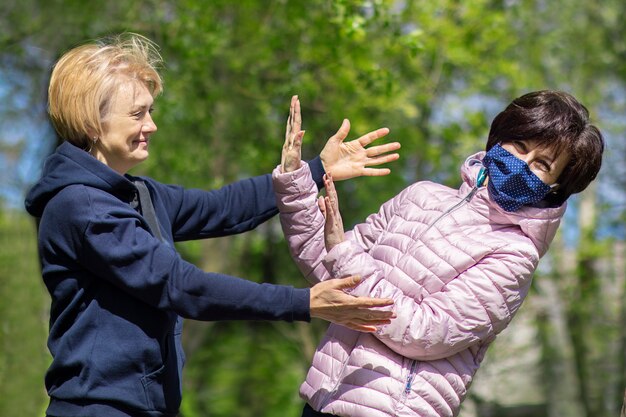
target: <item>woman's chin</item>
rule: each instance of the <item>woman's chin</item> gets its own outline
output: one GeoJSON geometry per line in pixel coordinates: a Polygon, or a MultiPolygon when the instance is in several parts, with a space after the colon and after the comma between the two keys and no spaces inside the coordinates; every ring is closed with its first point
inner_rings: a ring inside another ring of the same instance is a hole
{"type": "Polygon", "coordinates": [[[149,158],[149,153],[146,148],[146,150],[139,152],[136,154],[136,158],[135,158],[138,162],[139,163],[144,161],[149,158]]]}
{"type": "Polygon", "coordinates": [[[135,159],[139,161],[143,161],[148,158],[149,154],[149,147],[148,142],[142,142],[144,141],[140,142],[136,142],[134,150],[132,150],[133,159],[135,159]]]}

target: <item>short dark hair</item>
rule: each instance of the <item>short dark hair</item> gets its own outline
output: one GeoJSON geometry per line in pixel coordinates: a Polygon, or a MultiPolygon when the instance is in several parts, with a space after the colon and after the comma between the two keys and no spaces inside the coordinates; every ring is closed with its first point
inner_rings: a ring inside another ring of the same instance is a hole
{"type": "Polygon", "coordinates": [[[572,194],[583,191],[596,177],[601,167],[604,140],[599,129],[590,123],[588,110],[570,94],[559,91],[543,90],[526,94],[514,100],[500,113],[495,117],[491,125],[486,148],[488,150],[498,143],[507,143],[515,141],[537,140],[539,146],[549,147],[557,152],[565,150],[570,154],[571,159],[558,179],[559,187],[545,198],[550,205],[560,205],[572,194]]]}

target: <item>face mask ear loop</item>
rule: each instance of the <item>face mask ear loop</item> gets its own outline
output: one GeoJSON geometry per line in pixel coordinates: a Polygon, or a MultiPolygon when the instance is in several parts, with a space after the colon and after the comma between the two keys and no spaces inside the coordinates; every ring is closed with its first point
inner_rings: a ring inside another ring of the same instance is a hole
{"type": "Polygon", "coordinates": [[[560,184],[559,183],[555,183],[549,186],[551,190],[547,193],[549,194],[556,195],[560,187],[559,188],[560,184]]]}

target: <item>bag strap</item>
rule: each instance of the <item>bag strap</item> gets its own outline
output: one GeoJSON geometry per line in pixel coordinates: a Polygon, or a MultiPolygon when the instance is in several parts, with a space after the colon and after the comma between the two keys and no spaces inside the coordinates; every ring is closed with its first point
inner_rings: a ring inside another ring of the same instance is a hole
{"type": "Polygon", "coordinates": [[[142,180],[132,181],[138,190],[141,213],[155,236],[164,243],[165,241],[160,229],[160,225],[153,206],[148,188],[142,180]]]}

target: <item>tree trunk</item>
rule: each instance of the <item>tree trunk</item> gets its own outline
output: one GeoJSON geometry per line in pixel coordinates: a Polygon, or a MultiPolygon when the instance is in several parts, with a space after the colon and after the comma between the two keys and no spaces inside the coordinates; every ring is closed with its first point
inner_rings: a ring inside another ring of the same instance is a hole
{"type": "Polygon", "coordinates": [[[576,257],[576,287],[569,311],[568,318],[571,340],[578,379],[578,385],[579,395],[587,417],[600,417],[598,406],[599,399],[595,396],[594,376],[590,369],[590,359],[589,354],[593,336],[593,316],[598,308],[602,307],[601,300],[598,300],[599,277],[595,267],[597,261],[594,249],[596,243],[595,232],[597,223],[595,193],[595,187],[591,186],[587,191],[581,194],[578,219],[580,234],[576,257]]]}

